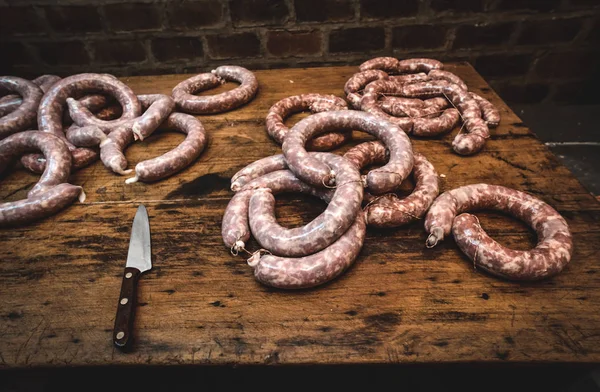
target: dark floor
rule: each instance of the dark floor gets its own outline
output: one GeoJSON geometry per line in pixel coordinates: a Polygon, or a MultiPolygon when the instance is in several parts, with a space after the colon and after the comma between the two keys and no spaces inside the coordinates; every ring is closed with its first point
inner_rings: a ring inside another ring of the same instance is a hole
{"type": "Polygon", "coordinates": [[[516,113],[561,160],[590,192],[600,197],[600,128],[598,124],[598,117],[600,113],[600,105],[559,106],[552,104],[542,104],[540,105],[513,105],[513,109],[516,113]]]}

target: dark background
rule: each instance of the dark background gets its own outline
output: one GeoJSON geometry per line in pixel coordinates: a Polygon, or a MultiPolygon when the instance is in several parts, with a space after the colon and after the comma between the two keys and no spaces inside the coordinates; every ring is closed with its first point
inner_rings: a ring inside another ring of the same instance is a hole
{"type": "Polygon", "coordinates": [[[404,0],[392,1],[370,0],[221,0],[206,1],[186,0],[163,1],[75,0],[0,0],[0,47],[2,56],[0,73],[30,77],[46,73],[65,75],[89,71],[127,75],[204,72],[219,64],[232,63],[253,69],[356,64],[373,57],[387,55],[403,58],[419,56],[438,58],[443,61],[465,60],[473,64],[505,100],[512,104],[547,102],[572,103],[598,103],[600,94],[593,93],[600,87],[600,0],[404,0]]]}

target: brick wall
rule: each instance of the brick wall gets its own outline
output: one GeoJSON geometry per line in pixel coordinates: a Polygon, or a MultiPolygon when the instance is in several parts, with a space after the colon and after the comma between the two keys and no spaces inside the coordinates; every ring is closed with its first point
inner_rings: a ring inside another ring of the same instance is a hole
{"type": "Polygon", "coordinates": [[[548,101],[567,102],[598,102],[600,95],[594,93],[600,86],[600,0],[244,0],[174,0],[170,1],[78,0],[0,0],[0,73],[28,76],[50,73],[63,75],[87,71],[98,71],[124,75],[201,72],[220,64],[235,63],[252,69],[356,64],[375,56],[390,55],[402,58],[417,56],[433,57],[445,61],[470,61],[507,101],[517,103],[548,101]]]}

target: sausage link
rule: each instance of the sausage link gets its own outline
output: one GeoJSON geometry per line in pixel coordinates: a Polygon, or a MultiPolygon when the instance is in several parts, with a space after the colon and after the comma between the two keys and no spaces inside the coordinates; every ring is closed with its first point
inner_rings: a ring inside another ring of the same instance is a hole
{"type": "MultiPolygon", "coordinates": [[[[79,103],[84,107],[90,112],[94,114],[98,117],[98,113],[107,107],[113,100],[109,97],[99,94],[89,94],[82,97],[78,99],[79,103]]],[[[63,125],[70,125],[74,122],[71,118],[68,109],[63,114],[63,125]]],[[[120,117],[121,113],[116,117],[116,118],[120,117]]]]}
{"type": "Polygon", "coordinates": [[[39,103],[42,98],[43,94],[42,90],[35,84],[25,79],[9,76],[2,76],[0,79],[0,91],[4,91],[18,93],[22,98],[22,104],[11,112],[0,118],[0,140],[8,136],[18,132],[23,131],[35,125],[36,111],[39,103]]]}
{"type": "MultiPolygon", "coordinates": [[[[307,110],[313,113],[347,109],[346,101],[334,95],[308,94],[302,94],[285,98],[277,102],[270,108],[266,118],[266,129],[270,136],[278,143],[282,145],[285,135],[289,132],[289,128],[284,124],[285,119],[292,114],[307,110]]],[[[333,149],[343,144],[351,138],[351,132],[336,132],[322,135],[311,140],[307,143],[307,148],[316,151],[325,151],[333,149]]]]}
{"type": "Polygon", "coordinates": [[[299,258],[287,258],[265,254],[256,261],[252,261],[255,278],[263,284],[283,289],[298,289],[314,287],[332,280],[349,268],[358,256],[362,247],[366,233],[366,225],[363,213],[359,212],[350,228],[333,244],[317,253],[299,258]]]}
{"type": "Polygon", "coordinates": [[[389,74],[392,73],[398,73],[399,61],[398,59],[391,57],[378,57],[365,61],[358,67],[361,72],[369,70],[381,70],[389,74]]]}
{"type": "Polygon", "coordinates": [[[438,176],[432,164],[422,154],[414,153],[414,162],[413,176],[416,182],[415,187],[411,194],[404,199],[400,199],[393,193],[385,195],[369,204],[365,210],[367,225],[378,228],[400,227],[423,217],[439,193],[439,185],[438,176]]]}
{"type": "Polygon", "coordinates": [[[423,101],[424,100],[413,98],[408,98],[393,96],[383,96],[378,103],[382,111],[394,117],[410,117],[414,119],[419,118],[432,118],[440,116],[449,105],[448,101],[443,98],[434,98],[423,101]]]}
{"type": "Polygon", "coordinates": [[[184,112],[192,114],[212,114],[225,112],[236,108],[252,100],[258,90],[258,82],[254,74],[247,69],[237,66],[220,66],[210,73],[200,74],[183,81],[173,88],[172,94],[178,109],[184,112]],[[219,94],[207,96],[195,96],[194,93],[207,90],[216,87],[226,81],[238,82],[241,85],[232,90],[219,94]]]}
{"type": "Polygon", "coordinates": [[[39,86],[43,93],[45,93],[56,83],[61,80],[60,76],[47,74],[48,75],[42,75],[32,80],[32,82],[38,86],[39,86]]]}
{"type": "Polygon", "coordinates": [[[376,137],[384,143],[390,152],[390,160],[385,166],[371,171],[367,177],[367,189],[374,194],[381,194],[395,189],[412,170],[413,162],[412,146],[408,137],[400,128],[385,120],[364,112],[346,110],[318,113],[308,117],[297,123],[290,131],[284,141],[282,149],[291,170],[300,178],[313,186],[322,187],[326,184],[335,185],[335,172],[324,163],[310,156],[304,148],[306,141],[316,135],[334,130],[342,131],[347,130],[356,130],[366,132],[376,137]]]}
{"type": "MultiPolygon", "coordinates": [[[[63,129],[62,120],[65,105],[68,98],[86,92],[96,92],[110,95],[115,97],[123,109],[122,119],[131,119],[139,116],[141,112],[141,107],[137,98],[130,88],[114,77],[103,74],[79,74],[62,79],[52,86],[42,99],[38,109],[38,130],[51,133],[66,141],[66,137],[63,129]]],[[[77,148],[67,141],[68,146],[73,156],[73,168],[77,169],[85,166],[97,159],[98,154],[93,150],[86,148],[77,148]]],[[[22,161],[25,167],[27,162],[22,161]]],[[[37,161],[34,157],[33,161],[37,161]]]]}
{"type": "MultiPolygon", "coordinates": [[[[397,83],[390,80],[374,81],[368,85],[361,101],[361,108],[365,111],[381,118],[383,118],[397,125],[408,133],[418,136],[434,136],[451,131],[458,122],[460,115],[455,109],[445,109],[440,116],[438,107],[433,105],[427,105],[422,108],[412,108],[408,105],[404,106],[399,101],[394,101],[395,105],[389,105],[388,109],[394,113],[405,113],[409,117],[395,117],[385,112],[378,102],[379,95],[388,94],[402,94],[405,84],[397,83]],[[427,118],[433,115],[438,117],[431,118],[427,118]]],[[[417,82],[414,84],[419,84],[424,82],[417,82]]]]}
{"type": "Polygon", "coordinates": [[[485,121],[489,127],[493,127],[494,128],[498,126],[500,121],[500,114],[497,108],[490,102],[484,98],[475,93],[471,92],[470,95],[477,103],[482,113],[482,117],[485,121]]]}
{"type": "MultiPolygon", "coordinates": [[[[18,108],[23,102],[22,98],[18,95],[14,95],[10,94],[12,95],[7,95],[0,98],[0,118],[12,112],[18,108]]],[[[31,81],[36,85],[45,93],[50,87],[60,79],[60,77],[53,75],[43,75],[31,81]]]]}
{"type": "Polygon", "coordinates": [[[426,81],[430,80],[429,76],[426,73],[420,72],[419,73],[396,75],[389,76],[389,80],[399,83],[412,83],[420,81],[426,81]]]}
{"type": "Polygon", "coordinates": [[[18,201],[4,203],[0,204],[0,227],[21,225],[42,219],[55,214],[74,202],[78,198],[82,203],[85,199],[85,195],[81,187],[65,183],[51,187],[26,199],[18,201]]]}
{"type": "Polygon", "coordinates": [[[175,107],[175,101],[169,96],[161,94],[153,94],[149,95],[141,95],[137,98],[151,104],[140,117],[133,122],[132,128],[135,140],[139,140],[143,141],[146,137],[150,136],[167,118],[173,111],[175,107]]]}
{"type": "Polygon", "coordinates": [[[108,142],[108,138],[106,134],[99,128],[95,126],[91,126],[79,127],[74,125],[68,128],[66,132],[66,137],[69,142],[78,147],[92,147],[99,146],[101,147],[108,142]]]}
{"type": "Polygon", "coordinates": [[[222,223],[222,237],[226,246],[237,252],[243,248],[250,237],[250,229],[248,212],[249,208],[250,199],[256,189],[265,188],[269,188],[275,194],[283,192],[296,192],[308,194],[322,198],[334,193],[330,190],[323,190],[314,188],[298,179],[290,170],[279,170],[268,173],[249,182],[238,192],[233,197],[228,204],[224,213],[222,223]]]}
{"type": "Polygon", "coordinates": [[[434,59],[422,58],[413,58],[399,61],[396,72],[400,74],[405,73],[416,73],[421,72],[428,73],[433,70],[438,69],[443,69],[443,64],[439,61],[434,59]]]}
{"type": "Polygon", "coordinates": [[[66,182],[70,174],[71,168],[71,156],[67,147],[64,142],[55,136],[37,131],[25,131],[9,136],[0,142],[0,172],[4,171],[11,162],[26,152],[37,151],[41,151],[46,160],[46,167],[40,179],[28,193],[29,197],[36,195],[56,185],[66,182]]]}
{"type": "Polygon", "coordinates": [[[482,118],[481,111],[477,103],[468,92],[455,85],[443,80],[438,80],[429,82],[419,82],[400,86],[401,95],[408,97],[418,98],[438,96],[442,95],[448,98],[460,112],[467,132],[458,134],[453,141],[452,145],[455,152],[461,155],[470,155],[476,153],[482,149],[489,135],[489,129],[486,123],[482,118]]]}
{"type": "Polygon", "coordinates": [[[344,87],[344,91],[348,100],[353,108],[360,110],[360,100],[362,91],[370,82],[381,79],[387,79],[389,75],[385,72],[377,69],[372,69],[364,71],[355,74],[347,81],[344,87]]]}
{"type": "Polygon", "coordinates": [[[288,229],[278,224],[275,215],[275,199],[269,188],[264,187],[254,192],[250,199],[249,210],[249,220],[252,233],[260,245],[276,255],[297,257],[312,254],[321,250],[333,243],[349,228],[360,210],[363,196],[363,188],[360,174],[356,167],[341,157],[333,154],[323,153],[316,153],[311,156],[326,164],[336,172],[336,183],[343,185],[336,188],[332,198],[324,212],[308,224],[300,227],[288,229]]]}
{"type": "Polygon", "coordinates": [[[500,186],[484,184],[474,184],[461,187],[444,193],[433,204],[426,217],[425,228],[430,235],[427,240],[427,247],[434,246],[452,231],[459,248],[473,261],[474,265],[494,275],[513,280],[538,280],[558,274],[570,261],[573,250],[572,238],[567,223],[559,213],[546,203],[526,193],[500,186]],[[514,250],[504,247],[489,237],[481,227],[476,217],[470,214],[456,215],[466,211],[480,210],[489,209],[501,211],[522,220],[536,231],[539,241],[534,249],[527,251],[514,250]]]}
{"type": "Polygon", "coordinates": [[[108,134],[107,141],[100,147],[100,158],[104,165],[113,172],[121,175],[125,175],[131,173],[132,169],[127,170],[128,162],[123,152],[125,148],[134,142],[134,138],[132,130],[130,127],[119,127],[108,134]]]}
{"type": "Polygon", "coordinates": [[[429,72],[428,76],[433,80],[445,80],[450,83],[458,85],[462,90],[468,90],[466,83],[458,76],[451,72],[439,69],[434,69],[429,72]]]}
{"type": "Polygon", "coordinates": [[[235,173],[231,179],[231,191],[237,192],[249,182],[268,173],[279,170],[284,170],[288,168],[287,163],[283,154],[279,154],[261,159],[252,163],[235,173]]]}
{"type": "Polygon", "coordinates": [[[186,134],[185,140],[172,150],[158,157],[138,163],[135,168],[136,176],[125,180],[128,184],[139,181],[138,180],[146,182],[156,181],[172,175],[177,172],[187,167],[197,159],[205,148],[207,140],[207,136],[201,122],[193,116],[181,113],[172,113],[163,125],[165,129],[176,131],[186,134]]]}

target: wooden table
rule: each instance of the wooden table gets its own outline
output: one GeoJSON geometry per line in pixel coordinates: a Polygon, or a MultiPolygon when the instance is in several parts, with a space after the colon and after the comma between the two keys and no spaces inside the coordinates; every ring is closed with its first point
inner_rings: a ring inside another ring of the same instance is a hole
{"type": "MultiPolygon", "coordinates": [[[[442,176],[442,190],[479,182],[499,184],[529,192],[556,207],[569,223],[576,248],[571,264],[557,278],[537,283],[511,283],[475,270],[450,238],[434,249],[426,249],[422,222],[395,230],[369,230],[361,255],[351,269],[331,283],[313,290],[290,292],[276,290],[257,284],[243,258],[231,256],[220,238],[222,213],[230,198],[229,179],[240,167],[281,150],[265,133],[264,119],[270,105],[289,95],[312,92],[343,94],[343,85],[357,68],[347,67],[257,71],[261,91],[253,102],[233,112],[201,118],[211,138],[207,150],[193,166],[175,176],[157,183],[124,185],[124,178],[111,173],[99,163],[73,174],[71,182],[85,186],[87,202],[74,205],[50,219],[21,228],[0,230],[0,363],[5,367],[125,364],[318,364],[470,362],[600,362],[600,205],[501,100],[468,63],[447,66],[463,78],[471,88],[499,106],[503,121],[480,154],[461,158],[450,150],[454,133],[439,139],[414,141],[415,150],[425,153],[442,176]],[[132,353],[124,354],[112,347],[111,335],[132,220],[139,203],[147,205],[151,224],[154,268],[141,279],[135,332],[138,338],[132,353]]],[[[523,224],[505,216],[480,213],[479,217],[489,234],[505,245],[525,250],[535,244],[535,234],[523,224]]],[[[286,196],[278,199],[278,213],[284,225],[298,224],[317,215],[324,205],[309,198],[286,196]]],[[[163,134],[133,146],[126,152],[131,165],[166,152],[184,138],[177,134],[163,134]]],[[[167,93],[187,75],[125,78],[136,93],[167,93]]],[[[22,199],[37,177],[19,170],[1,181],[0,198],[6,200],[22,199]]],[[[355,132],[356,143],[369,137],[355,132]]]]}

